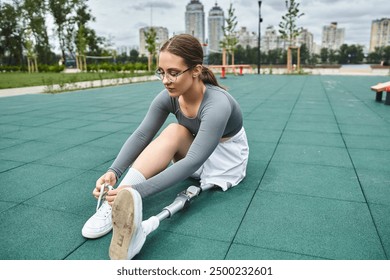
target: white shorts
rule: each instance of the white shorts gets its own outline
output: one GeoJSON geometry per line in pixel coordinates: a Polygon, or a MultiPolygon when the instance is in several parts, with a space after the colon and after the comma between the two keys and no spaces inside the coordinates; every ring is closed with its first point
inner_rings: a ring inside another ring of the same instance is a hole
{"type": "Polygon", "coordinates": [[[213,184],[219,186],[225,191],[230,187],[236,186],[238,184],[243,180],[246,175],[246,171],[249,154],[249,148],[244,127],[237,134],[225,141],[220,142],[214,151],[204,163],[191,177],[196,179],[200,179],[200,184],[213,184]]]}

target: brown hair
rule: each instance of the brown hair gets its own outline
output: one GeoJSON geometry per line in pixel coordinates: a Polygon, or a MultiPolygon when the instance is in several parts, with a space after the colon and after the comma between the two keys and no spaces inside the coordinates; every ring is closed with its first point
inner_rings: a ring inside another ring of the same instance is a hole
{"type": "Polygon", "coordinates": [[[214,85],[223,88],[218,82],[215,76],[212,71],[203,65],[203,49],[198,39],[191,35],[187,34],[179,34],[181,35],[176,35],[171,38],[162,45],[160,52],[165,51],[173,54],[183,58],[185,63],[189,67],[194,67],[199,64],[202,65],[202,72],[200,76],[201,80],[205,83],[214,85]]]}

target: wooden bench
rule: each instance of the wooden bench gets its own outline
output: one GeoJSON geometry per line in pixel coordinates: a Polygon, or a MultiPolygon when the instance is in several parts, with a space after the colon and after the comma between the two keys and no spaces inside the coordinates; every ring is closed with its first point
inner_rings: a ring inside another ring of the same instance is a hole
{"type": "Polygon", "coordinates": [[[371,91],[372,90],[376,92],[376,101],[381,102],[382,100],[383,91],[387,91],[385,104],[390,106],[390,80],[389,82],[381,83],[378,84],[371,87],[371,91]]]}
{"type": "Polygon", "coordinates": [[[253,72],[252,66],[251,65],[243,64],[239,64],[237,65],[209,65],[208,68],[212,70],[213,69],[220,69],[221,71],[221,77],[219,78],[225,79],[226,77],[226,71],[230,68],[232,69],[234,74],[237,75],[237,69],[238,67],[239,71],[238,75],[242,76],[243,74],[243,69],[250,69],[251,72],[253,72]]]}

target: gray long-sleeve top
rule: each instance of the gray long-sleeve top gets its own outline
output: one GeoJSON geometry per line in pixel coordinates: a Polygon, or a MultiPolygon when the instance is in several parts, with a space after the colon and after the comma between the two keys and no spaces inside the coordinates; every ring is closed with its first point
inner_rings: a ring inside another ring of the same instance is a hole
{"type": "Polygon", "coordinates": [[[178,123],[186,127],[194,136],[194,140],[190,147],[186,156],[182,159],[174,163],[158,174],[148,179],[145,182],[131,186],[135,189],[144,197],[148,196],[163,190],[187,178],[197,171],[212,153],[222,138],[233,136],[241,130],[243,123],[242,113],[238,103],[230,94],[221,88],[206,83],[206,89],[196,118],[188,118],[181,112],[178,99],[170,96],[167,90],[161,91],[152,102],[145,117],[139,126],[127,140],[109,170],[113,171],[116,175],[118,179],[135,160],[143,150],[153,139],[166,120],[169,114],[172,113],[176,116],[178,123]]]}

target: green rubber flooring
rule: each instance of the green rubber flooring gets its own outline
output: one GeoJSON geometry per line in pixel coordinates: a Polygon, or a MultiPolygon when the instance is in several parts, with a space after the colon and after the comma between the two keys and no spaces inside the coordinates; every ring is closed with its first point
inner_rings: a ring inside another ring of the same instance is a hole
{"type": "MultiPolygon", "coordinates": [[[[369,88],[373,85],[390,79],[386,77],[255,75],[231,76],[221,81],[241,104],[250,147],[250,156],[247,177],[240,185],[226,192],[217,189],[202,193],[189,208],[162,222],[159,228],[149,236],[141,252],[135,259],[170,260],[174,259],[217,260],[231,259],[304,260],[319,259],[348,260],[377,260],[390,259],[390,106],[375,101],[375,94],[369,88]]],[[[152,99],[163,87],[159,81],[57,94],[42,94],[0,98],[0,259],[7,260],[86,260],[107,259],[111,234],[96,240],[85,240],[81,234],[82,225],[95,211],[96,202],[91,194],[95,182],[112,163],[123,143],[142,119],[152,99]]],[[[177,194],[195,182],[187,180],[143,201],[145,219],[160,212],[163,207],[171,203],[177,194]]]]}

